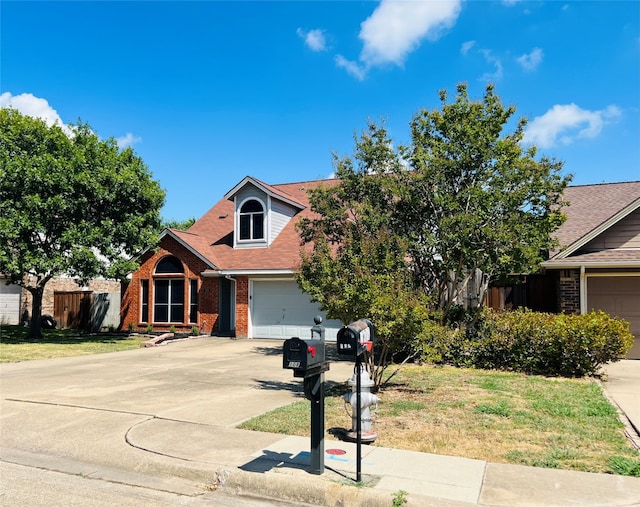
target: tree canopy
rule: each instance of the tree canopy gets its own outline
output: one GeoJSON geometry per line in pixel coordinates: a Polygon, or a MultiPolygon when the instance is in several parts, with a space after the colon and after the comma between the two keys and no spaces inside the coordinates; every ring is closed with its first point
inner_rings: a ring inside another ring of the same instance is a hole
{"type": "Polygon", "coordinates": [[[40,316],[44,287],[51,278],[61,275],[70,276],[83,283],[94,277],[121,279],[136,268],[135,255],[156,241],[160,220],[159,211],[164,202],[164,192],[147,167],[131,148],[119,149],[114,139],[100,140],[88,124],[71,125],[69,135],[57,125],[47,126],[42,120],[23,115],[14,109],[0,109],[0,272],[31,292],[33,299],[31,337],[40,337],[40,316]]]}
{"type": "Polygon", "coordinates": [[[396,149],[383,124],[369,122],[365,131],[355,138],[354,155],[332,158],[339,186],[319,187],[310,191],[310,203],[316,217],[299,222],[302,241],[313,245],[310,252],[303,252],[298,284],[319,302],[330,318],[338,318],[344,323],[361,318],[370,318],[379,331],[378,336],[395,350],[394,342],[407,344],[421,331],[415,317],[427,315],[420,307],[446,315],[453,305],[477,306],[481,303],[490,279],[510,274],[536,271],[547,250],[555,246],[551,234],[562,222],[562,193],[571,178],[561,176],[562,162],[544,157],[536,160],[536,149],[521,147],[526,120],[520,119],[512,131],[505,131],[516,108],[503,106],[491,85],[487,87],[483,99],[475,101],[469,98],[466,85],[458,85],[455,101],[448,103],[446,91],[440,92],[441,109],[419,111],[410,122],[411,143],[396,149]]]}

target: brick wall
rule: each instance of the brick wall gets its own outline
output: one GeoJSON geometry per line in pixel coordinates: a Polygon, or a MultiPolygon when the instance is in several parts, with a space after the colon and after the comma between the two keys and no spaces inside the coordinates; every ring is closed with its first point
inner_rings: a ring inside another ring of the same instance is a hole
{"type": "Polygon", "coordinates": [[[579,270],[564,270],[560,272],[560,311],[569,314],[580,314],[580,274],[579,270]]]}
{"type": "Polygon", "coordinates": [[[236,336],[240,338],[245,338],[248,336],[249,312],[249,282],[247,277],[238,277],[236,280],[236,336]]]}
{"type": "MultiPolygon", "coordinates": [[[[189,279],[198,279],[198,323],[173,324],[178,332],[190,332],[193,325],[197,325],[201,332],[210,333],[217,329],[219,301],[219,283],[217,278],[204,278],[199,275],[206,269],[207,265],[171,237],[166,237],[161,240],[159,247],[142,258],[140,268],[132,274],[131,280],[124,289],[122,298],[121,315],[123,329],[129,329],[131,325],[136,330],[145,330],[149,323],[140,321],[141,315],[141,280],[149,280],[149,317],[153,316],[153,276],[157,262],[167,255],[173,255],[182,261],[184,269],[185,285],[185,292],[184,296],[185,306],[184,322],[188,322],[189,308],[189,279]]],[[[162,323],[150,323],[155,331],[167,331],[172,324],[162,323]]]]}

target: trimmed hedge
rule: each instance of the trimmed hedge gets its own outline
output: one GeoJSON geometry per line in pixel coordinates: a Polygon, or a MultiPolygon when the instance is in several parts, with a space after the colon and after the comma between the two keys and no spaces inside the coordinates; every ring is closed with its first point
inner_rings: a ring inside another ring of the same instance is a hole
{"type": "Polygon", "coordinates": [[[460,329],[453,329],[430,324],[426,328],[423,338],[423,361],[486,369],[498,369],[552,376],[579,377],[595,374],[603,364],[621,359],[633,344],[634,339],[627,322],[600,311],[582,315],[550,314],[521,310],[505,312],[493,312],[485,309],[477,314],[475,319],[460,329]]]}

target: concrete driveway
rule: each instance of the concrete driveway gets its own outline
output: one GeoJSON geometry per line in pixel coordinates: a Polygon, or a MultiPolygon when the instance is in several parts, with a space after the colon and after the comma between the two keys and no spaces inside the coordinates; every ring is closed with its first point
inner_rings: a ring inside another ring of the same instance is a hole
{"type": "MultiPolygon", "coordinates": [[[[173,343],[166,346],[116,353],[0,365],[1,384],[0,427],[0,459],[6,463],[28,466],[192,496],[215,488],[220,466],[241,465],[258,449],[282,439],[282,435],[241,431],[233,428],[240,422],[303,397],[300,379],[294,379],[291,371],[282,369],[282,341],[256,340],[236,340],[208,337],[173,343]]],[[[342,382],[351,376],[353,364],[333,363],[326,377],[328,382],[342,382]]]]}

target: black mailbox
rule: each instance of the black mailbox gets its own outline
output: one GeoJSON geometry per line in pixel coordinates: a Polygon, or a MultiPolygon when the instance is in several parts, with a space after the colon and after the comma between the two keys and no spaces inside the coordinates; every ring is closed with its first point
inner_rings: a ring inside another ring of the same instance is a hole
{"type": "Polygon", "coordinates": [[[318,371],[322,369],[326,371],[325,364],[325,345],[323,340],[303,340],[297,337],[293,337],[285,341],[283,347],[283,369],[294,369],[294,376],[304,376],[318,371]]]}
{"type": "Polygon", "coordinates": [[[374,331],[372,323],[366,319],[360,319],[339,330],[337,336],[337,351],[339,355],[353,358],[362,355],[366,349],[371,352],[374,340],[374,331]]]}

